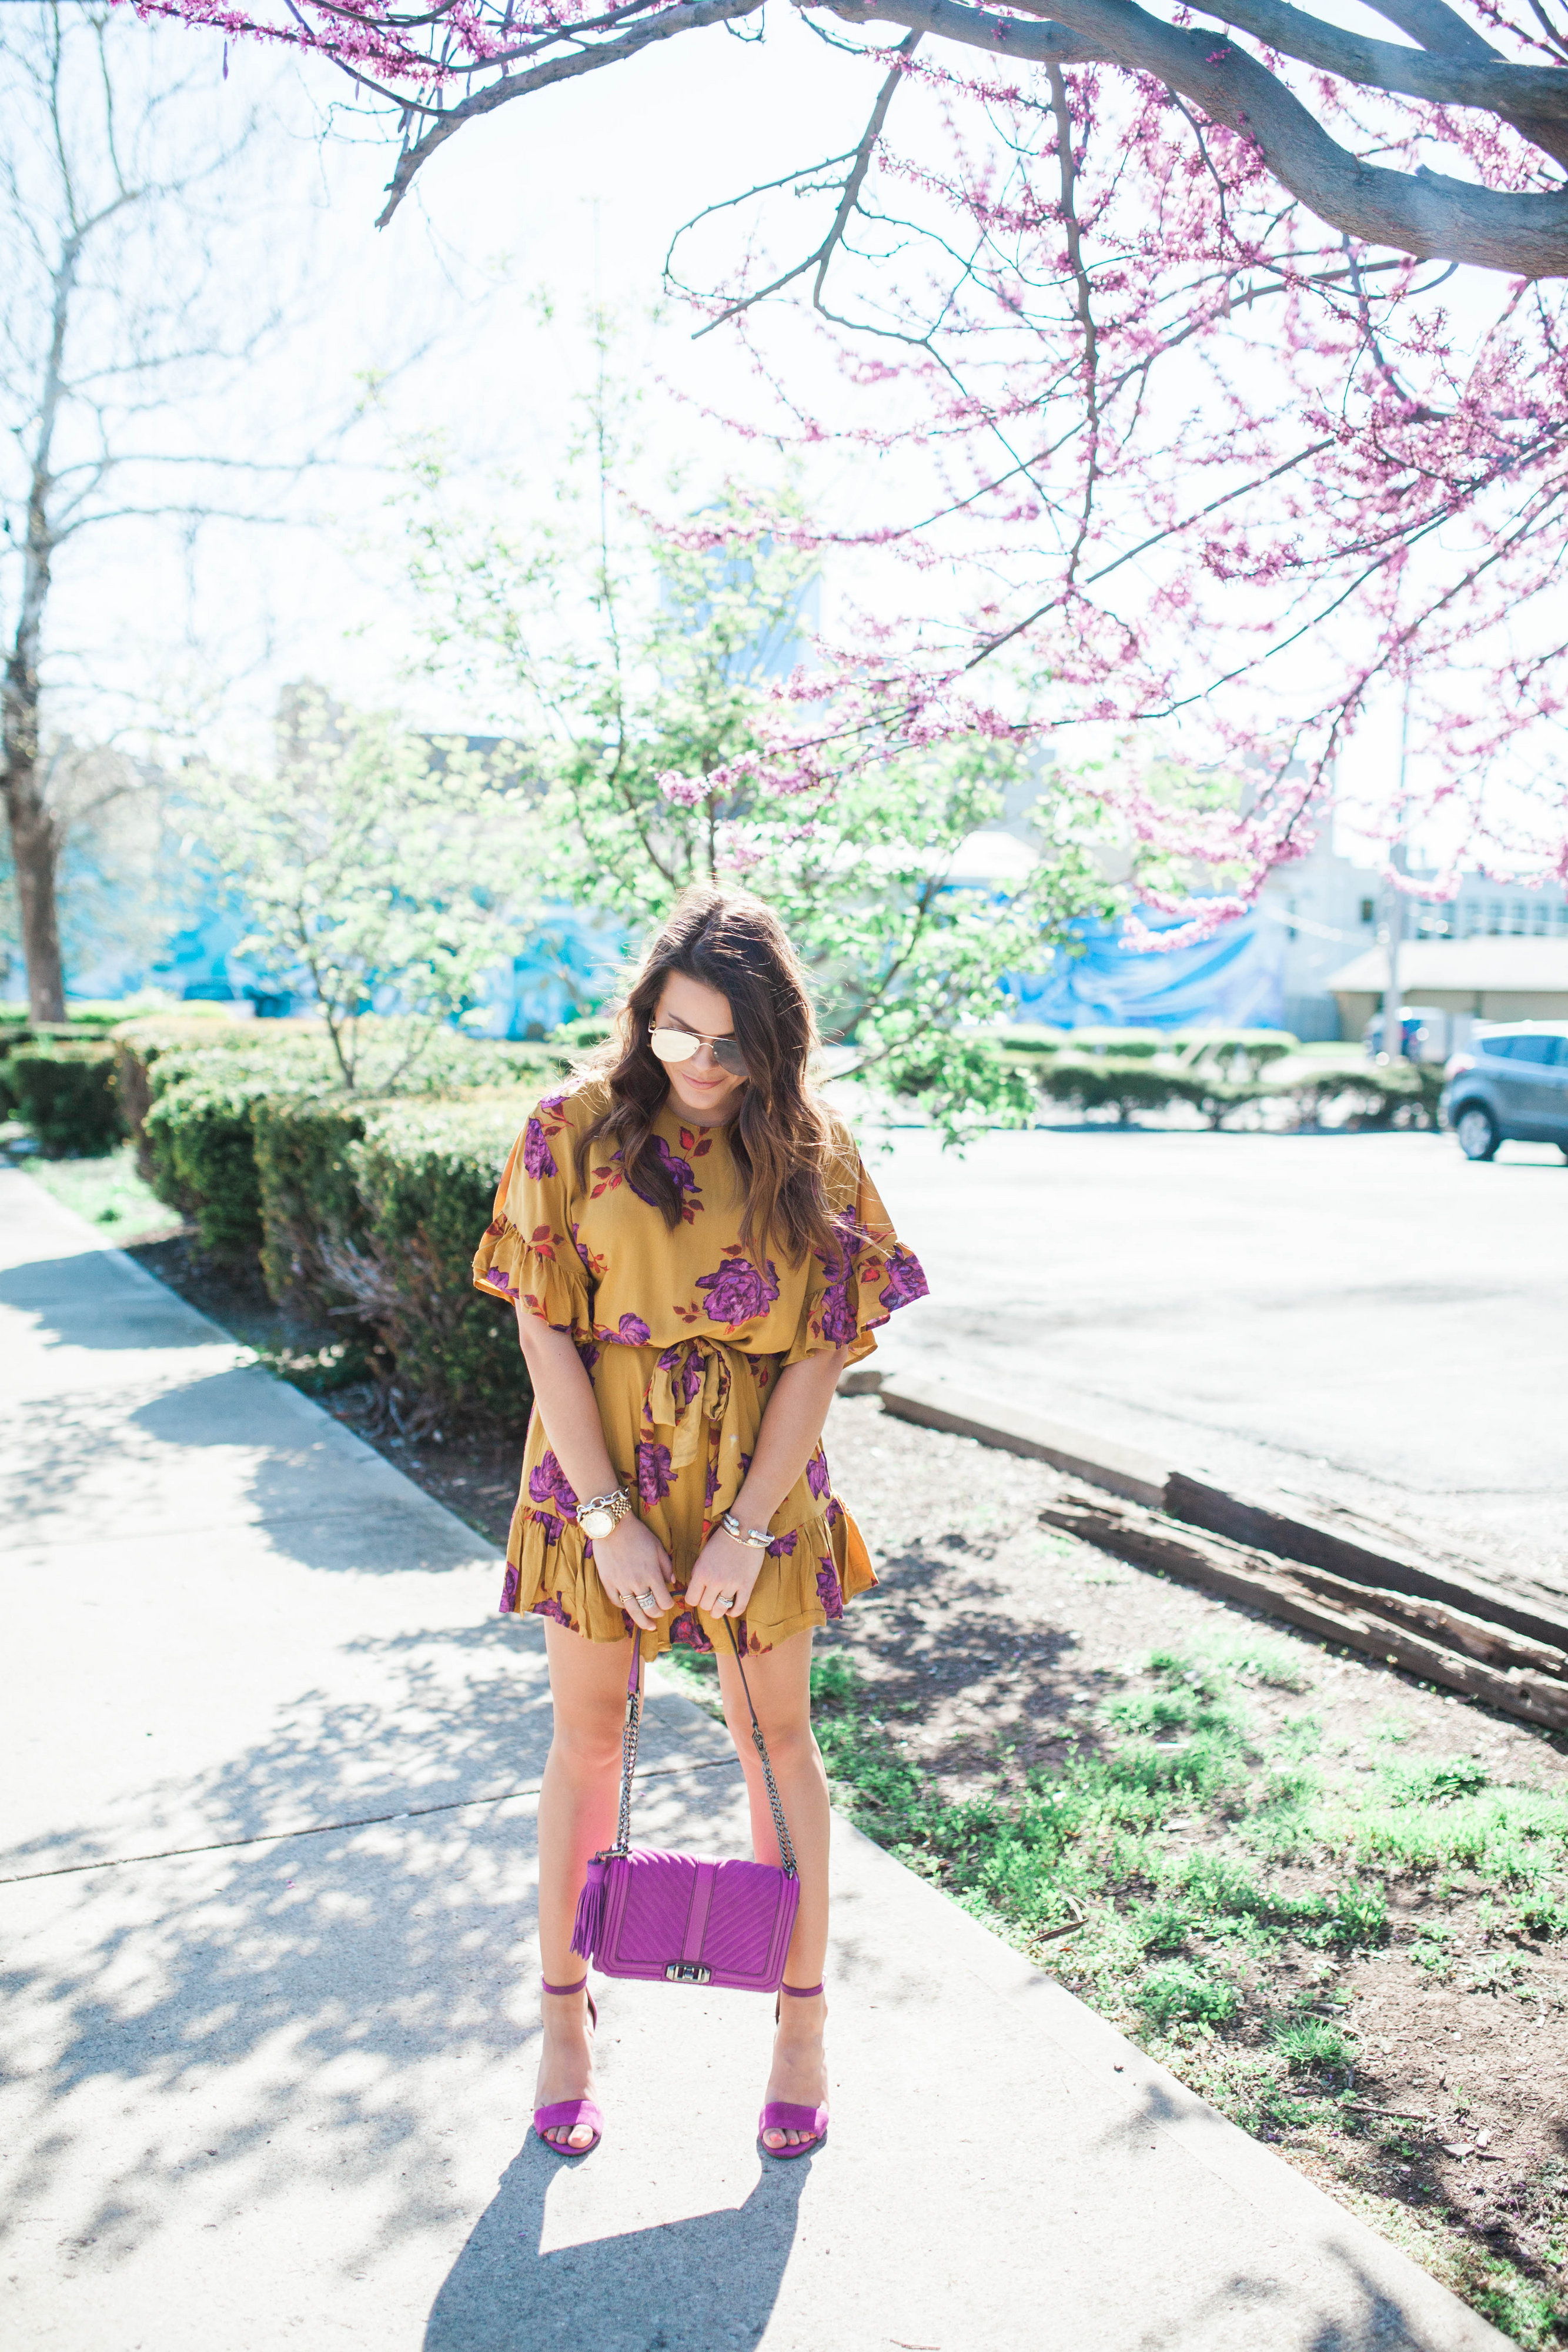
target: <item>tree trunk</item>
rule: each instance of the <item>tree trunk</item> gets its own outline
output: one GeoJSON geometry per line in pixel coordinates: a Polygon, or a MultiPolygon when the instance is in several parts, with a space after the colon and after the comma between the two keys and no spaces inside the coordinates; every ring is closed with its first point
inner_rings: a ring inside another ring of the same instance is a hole
{"type": "Polygon", "coordinates": [[[37,787],[36,760],[12,752],[5,764],[5,796],[27,978],[30,1018],[35,1022],[61,1023],[66,1017],[56,887],[59,833],[37,787]]]}

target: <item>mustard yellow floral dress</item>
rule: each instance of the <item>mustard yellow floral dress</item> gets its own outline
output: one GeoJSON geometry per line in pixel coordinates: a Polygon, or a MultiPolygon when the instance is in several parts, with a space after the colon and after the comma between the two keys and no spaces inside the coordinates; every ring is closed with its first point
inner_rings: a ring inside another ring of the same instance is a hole
{"type": "MultiPolygon", "coordinates": [[[[873,1351],[873,1328],[927,1288],[919,1263],[898,1241],[846,1128],[836,1124],[826,1191],[844,1248],[834,1269],[814,1255],[798,1267],[742,1248],[738,1230],[745,1195],[724,1129],[686,1126],[667,1103],[655,1123],[654,1148],[679,1189],[683,1219],[675,1229],[624,1181],[619,1153],[601,1141],[584,1168],[576,1143],[607,1100],[604,1080],[543,1098],[513,1148],[473,1270],[476,1286],[570,1334],[591,1378],[612,1465],[673,1561],[677,1601],[643,1648],[653,1657],[676,1643],[706,1652],[725,1623],[684,1607],[680,1599],[711,1526],[733,1504],[747,1473],[770,1387],[784,1369],[815,1354],[846,1347],[853,1361],[873,1351]]],[[[821,1445],[769,1525],[772,1539],[738,1633],[750,1651],[764,1651],[799,1631],[841,1616],[845,1600],[876,1581],[858,1528],[834,1494],[821,1445]]],[[[577,1500],[535,1408],[528,1433],[519,1497],[511,1525],[501,1611],[545,1614],[592,1640],[621,1641],[632,1629],[620,1607],[607,1600],[574,1515],[577,1500]]]]}

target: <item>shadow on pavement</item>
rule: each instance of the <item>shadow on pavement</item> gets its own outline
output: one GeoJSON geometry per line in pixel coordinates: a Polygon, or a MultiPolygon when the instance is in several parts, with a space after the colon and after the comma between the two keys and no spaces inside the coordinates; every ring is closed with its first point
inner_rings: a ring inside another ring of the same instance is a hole
{"type": "Polygon", "coordinates": [[[766,2170],[742,2206],[543,2252],[546,2198],[561,2168],[530,2135],[459,2255],[433,2305],[422,2352],[524,2352],[558,2343],[604,2352],[717,2352],[755,2344],[771,2316],[793,2243],[810,2158],[766,2170]]]}
{"type": "Polygon", "coordinates": [[[150,1289],[111,1255],[107,1243],[101,1252],[89,1249],[66,1257],[32,1260],[0,1271],[0,1305],[33,1318],[36,1336],[48,1345],[134,1353],[139,1350],[208,1347],[228,1341],[230,1335],[197,1318],[198,1313],[171,1291],[150,1289]],[[103,1292],[113,1292],[113,1313],[103,1312],[103,1292]]]}

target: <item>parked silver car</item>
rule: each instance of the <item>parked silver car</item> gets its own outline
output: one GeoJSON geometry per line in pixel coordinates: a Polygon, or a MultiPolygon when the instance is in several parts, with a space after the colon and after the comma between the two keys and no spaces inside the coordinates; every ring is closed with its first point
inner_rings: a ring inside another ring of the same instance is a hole
{"type": "Polygon", "coordinates": [[[1490,1160],[1504,1139],[1555,1143],[1568,1160],[1568,1024],[1530,1024],[1498,1028],[1477,1034],[1469,1049],[1454,1055],[1447,1064],[1440,1111],[1469,1160],[1490,1160]]]}

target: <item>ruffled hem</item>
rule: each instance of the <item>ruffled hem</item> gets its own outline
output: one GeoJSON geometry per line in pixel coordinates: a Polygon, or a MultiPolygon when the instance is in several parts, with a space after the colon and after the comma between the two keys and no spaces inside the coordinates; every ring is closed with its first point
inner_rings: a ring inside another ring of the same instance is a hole
{"type": "MultiPolygon", "coordinates": [[[[841,1619],[846,1602],[877,1582],[866,1549],[852,1515],[834,1498],[825,1513],[776,1537],[737,1633],[747,1652],[763,1653],[800,1631],[841,1619]]],[[[592,1546],[572,1521],[524,1505],[514,1518],[500,1612],[543,1614],[592,1641],[622,1641],[633,1630],[624,1612],[606,1599],[592,1560],[592,1546]]],[[[643,1641],[643,1656],[654,1659],[674,1645],[706,1652],[728,1648],[727,1620],[684,1607],[677,1593],[676,1604],[643,1641]]]]}
{"type": "Polygon", "coordinates": [[[522,1307],[552,1328],[568,1332],[581,1344],[590,1344],[593,1339],[585,1283],[562,1265],[552,1248],[535,1245],[503,1215],[487,1227],[473,1262],[473,1284],[486,1294],[522,1307]]]}
{"type": "Polygon", "coordinates": [[[800,1330],[780,1367],[785,1370],[813,1356],[843,1348],[852,1365],[875,1350],[873,1335],[899,1308],[927,1295],[926,1278],[916,1256],[894,1238],[890,1227],[873,1233],[844,1221],[845,1255],[837,1275],[809,1301],[800,1330]]]}

